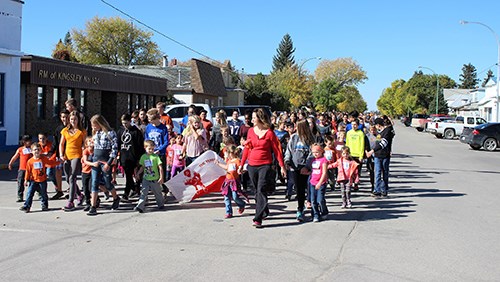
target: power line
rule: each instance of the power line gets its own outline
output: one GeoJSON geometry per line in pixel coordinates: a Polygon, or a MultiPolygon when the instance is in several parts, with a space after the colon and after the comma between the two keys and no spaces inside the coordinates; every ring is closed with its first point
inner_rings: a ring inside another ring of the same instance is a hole
{"type": "Polygon", "coordinates": [[[184,44],[176,40],[169,36],[154,28],[138,19],[127,13],[109,3],[104,0],[100,0],[107,5],[113,9],[126,16],[149,29],[175,43],[197,54],[201,55],[201,56],[210,60],[215,61],[208,56],[184,44]]]}

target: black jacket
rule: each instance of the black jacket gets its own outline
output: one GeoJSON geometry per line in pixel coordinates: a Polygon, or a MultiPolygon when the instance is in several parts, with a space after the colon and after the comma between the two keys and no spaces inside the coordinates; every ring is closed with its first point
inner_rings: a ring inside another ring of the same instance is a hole
{"type": "Polygon", "coordinates": [[[135,126],[131,126],[128,130],[122,127],[118,132],[118,144],[120,155],[120,164],[123,166],[129,165],[133,166],[138,164],[141,156],[145,152],[143,143],[144,139],[142,131],[135,126]]]}
{"type": "Polygon", "coordinates": [[[378,139],[374,148],[373,147],[374,152],[374,156],[378,158],[389,158],[391,154],[392,148],[392,144],[395,134],[394,130],[392,126],[386,126],[383,131],[379,133],[380,138],[376,138],[378,139]]]}

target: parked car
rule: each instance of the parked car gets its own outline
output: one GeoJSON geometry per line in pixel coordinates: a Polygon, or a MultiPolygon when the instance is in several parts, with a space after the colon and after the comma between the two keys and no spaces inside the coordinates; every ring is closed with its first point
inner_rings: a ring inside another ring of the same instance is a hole
{"type": "Polygon", "coordinates": [[[475,150],[479,150],[482,146],[486,150],[491,151],[495,151],[499,147],[500,143],[500,123],[487,123],[479,125],[472,129],[465,129],[460,137],[460,141],[463,143],[469,144],[470,147],[475,150]]]}
{"type": "Polygon", "coordinates": [[[226,112],[227,117],[228,121],[231,117],[234,110],[237,110],[239,113],[239,119],[244,122],[244,116],[246,112],[252,113],[254,109],[261,108],[267,113],[270,118],[272,114],[270,106],[260,105],[240,105],[238,106],[226,106],[216,107],[212,108],[212,112],[214,113],[222,109],[226,112]]]}
{"type": "MultiPolygon", "coordinates": [[[[167,105],[165,108],[165,113],[169,115],[172,119],[172,120],[178,122],[179,124],[187,113],[188,109],[191,104],[174,104],[172,105],[167,105]]],[[[196,108],[196,112],[198,115],[202,109],[203,111],[203,109],[207,111],[207,119],[212,121],[213,117],[211,108],[208,104],[196,103],[195,104],[196,108]]]]}
{"type": "MultiPolygon", "coordinates": [[[[173,104],[171,105],[167,105],[164,112],[170,116],[173,122],[174,127],[173,130],[175,132],[180,133],[183,127],[182,123],[182,119],[186,116],[188,109],[191,104],[173,104]]],[[[213,121],[212,111],[209,105],[200,103],[195,103],[196,109],[196,113],[199,114],[202,109],[207,110],[207,120],[213,121]]]]}
{"type": "Polygon", "coordinates": [[[448,120],[435,122],[429,122],[427,126],[427,131],[433,134],[438,138],[452,139],[456,136],[460,136],[465,128],[468,127],[472,128],[478,125],[487,123],[487,121],[481,117],[469,116],[464,117],[462,116],[457,116],[453,121],[448,120]]]}
{"type": "Polygon", "coordinates": [[[432,129],[434,125],[435,127],[434,123],[441,122],[451,122],[455,119],[453,117],[449,116],[440,116],[436,117],[429,118],[430,120],[425,123],[424,127],[424,131],[427,132],[432,132],[432,129]]]}
{"type": "Polygon", "coordinates": [[[428,120],[429,116],[426,114],[415,114],[412,116],[411,123],[411,127],[415,128],[417,131],[421,132],[424,130],[424,126],[425,124],[428,120]]]}

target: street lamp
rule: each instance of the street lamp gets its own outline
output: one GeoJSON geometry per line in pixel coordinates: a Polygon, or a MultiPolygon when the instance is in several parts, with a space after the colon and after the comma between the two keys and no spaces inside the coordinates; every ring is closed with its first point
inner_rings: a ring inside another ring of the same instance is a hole
{"type": "Polygon", "coordinates": [[[429,70],[435,75],[436,75],[437,82],[436,95],[435,99],[436,101],[436,106],[435,110],[436,116],[438,113],[438,105],[439,105],[438,101],[439,85],[439,77],[431,68],[420,66],[417,67],[420,69],[425,69],[429,70]]]}
{"type": "Polygon", "coordinates": [[[496,122],[500,121],[499,120],[499,104],[500,84],[499,78],[500,76],[500,40],[499,36],[492,28],[487,25],[480,22],[473,22],[461,20],[459,23],[463,25],[468,24],[477,24],[483,26],[492,32],[496,39],[498,47],[498,56],[497,67],[496,88],[496,122]]]}
{"type": "Polygon", "coordinates": [[[298,76],[300,76],[300,72],[303,65],[307,62],[315,59],[319,60],[323,59],[320,57],[313,57],[309,58],[304,61],[299,65],[298,70],[298,76]]]}

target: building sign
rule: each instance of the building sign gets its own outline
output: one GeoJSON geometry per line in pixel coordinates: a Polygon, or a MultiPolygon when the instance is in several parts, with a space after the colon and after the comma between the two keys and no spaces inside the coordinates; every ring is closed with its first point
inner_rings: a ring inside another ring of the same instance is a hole
{"type": "Polygon", "coordinates": [[[95,85],[99,84],[100,79],[96,76],[90,76],[73,73],[67,72],[52,71],[44,70],[40,69],[39,71],[38,69],[38,77],[42,79],[58,80],[74,82],[81,83],[93,84],[95,85]]]}

